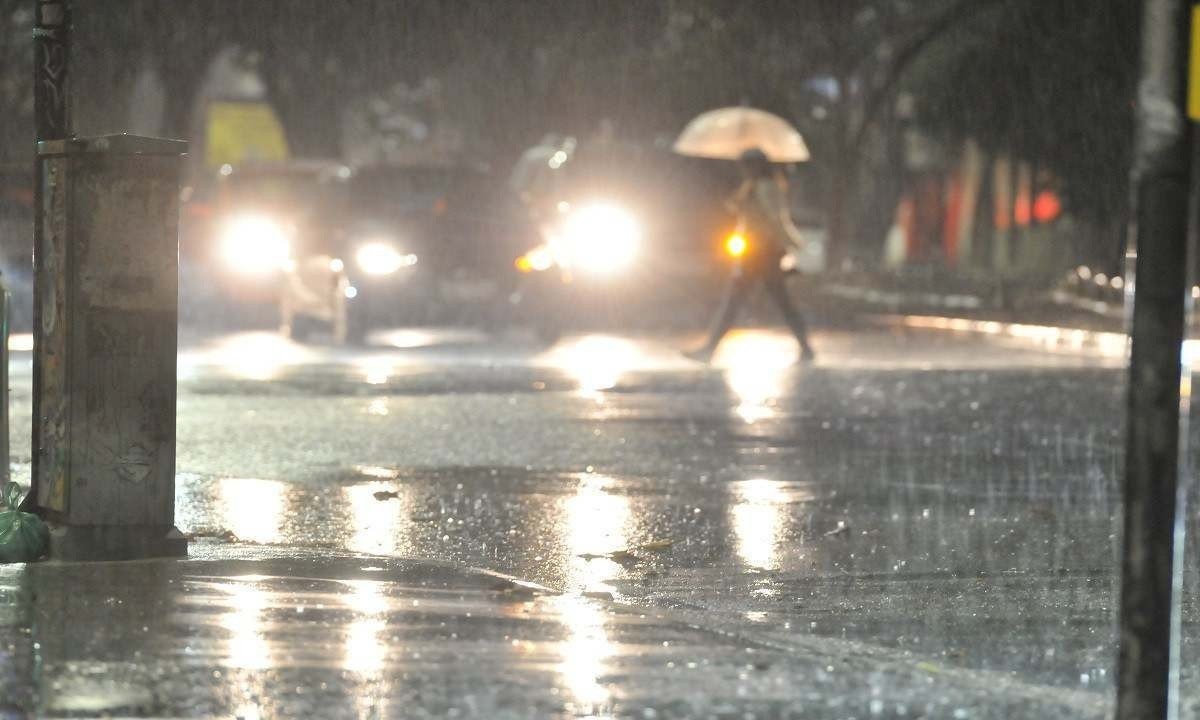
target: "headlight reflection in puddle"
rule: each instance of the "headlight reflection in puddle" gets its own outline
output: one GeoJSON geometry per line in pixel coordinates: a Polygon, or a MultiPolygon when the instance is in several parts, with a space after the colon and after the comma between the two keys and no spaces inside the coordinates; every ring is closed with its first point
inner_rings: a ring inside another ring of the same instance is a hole
{"type": "Polygon", "coordinates": [[[367,580],[348,580],[344,582],[351,590],[346,603],[355,616],[347,628],[343,666],[348,670],[364,675],[375,675],[384,669],[387,652],[387,643],[385,638],[387,601],[380,582],[367,580]]]}
{"type": "MultiPolygon", "coordinates": [[[[398,535],[401,525],[401,520],[410,518],[413,511],[412,497],[405,487],[388,481],[358,483],[344,487],[344,495],[350,514],[349,522],[352,533],[347,544],[348,549],[358,552],[378,554],[396,554],[409,549],[398,535]],[[375,492],[399,492],[398,497],[384,500],[376,499],[375,492]]],[[[368,466],[367,471],[376,469],[368,466]]]]}
{"type": "Polygon", "coordinates": [[[570,693],[575,711],[589,714],[599,712],[610,700],[611,692],[598,680],[608,672],[608,661],[614,653],[615,649],[605,630],[608,614],[606,607],[600,602],[576,596],[562,595],[550,600],[559,612],[561,621],[568,631],[568,636],[560,643],[561,651],[557,670],[566,689],[570,693]]]}
{"type": "MultiPolygon", "coordinates": [[[[576,492],[563,500],[562,513],[563,545],[570,555],[568,577],[571,584],[590,591],[613,591],[606,581],[622,571],[621,567],[610,559],[591,557],[626,549],[630,541],[632,514],[628,496],[611,492],[613,479],[598,475],[581,476],[576,492]]],[[[568,593],[551,599],[568,634],[560,646],[561,657],[558,668],[563,684],[572,697],[576,712],[597,713],[611,700],[611,692],[599,681],[608,671],[608,661],[616,649],[607,634],[608,610],[603,602],[568,593]]]]}
{"type": "Polygon", "coordinates": [[[737,554],[746,565],[760,569],[777,569],[779,562],[779,546],[781,542],[788,498],[776,481],[758,478],[735,483],[733,487],[734,501],[730,508],[731,520],[737,554]]]}
{"type": "Polygon", "coordinates": [[[247,332],[230,336],[206,348],[181,354],[179,360],[180,379],[194,377],[198,367],[217,367],[233,377],[247,380],[268,381],[278,378],[287,367],[308,363],[317,356],[314,351],[283,337],[277,333],[265,332],[247,332]]]}
{"type": "Polygon", "coordinates": [[[563,512],[564,546],[570,554],[570,581],[586,590],[612,590],[602,583],[621,571],[620,565],[610,560],[591,556],[600,556],[627,548],[632,515],[629,496],[608,492],[613,480],[603,475],[583,475],[575,493],[564,501],[563,512]]]}
{"type": "Polygon", "coordinates": [[[760,331],[734,331],[722,344],[713,362],[723,370],[726,382],[738,403],[733,412],[749,424],[777,417],[776,401],[787,392],[787,380],[793,374],[798,351],[793,339],[782,334],[760,331]]]}
{"type": "Polygon", "coordinates": [[[227,588],[229,611],[221,616],[218,623],[230,633],[226,653],[226,663],[231,667],[252,670],[263,670],[271,666],[272,658],[264,627],[263,613],[267,603],[267,593],[257,585],[263,578],[256,576],[237,577],[227,588]]]}
{"type": "Polygon", "coordinates": [[[641,365],[645,359],[637,344],[633,340],[603,335],[589,335],[565,342],[551,351],[547,359],[551,365],[558,367],[578,383],[580,392],[585,395],[599,398],[599,392],[614,388],[627,373],[641,365]]]}
{"type": "Polygon", "coordinates": [[[395,363],[392,359],[379,356],[363,358],[354,362],[366,383],[370,385],[386,385],[397,370],[395,363]]]}
{"type": "Polygon", "coordinates": [[[222,478],[217,484],[220,524],[240,540],[259,543],[276,543],[282,540],[282,525],[286,484],[278,481],[252,478],[222,478]]]}

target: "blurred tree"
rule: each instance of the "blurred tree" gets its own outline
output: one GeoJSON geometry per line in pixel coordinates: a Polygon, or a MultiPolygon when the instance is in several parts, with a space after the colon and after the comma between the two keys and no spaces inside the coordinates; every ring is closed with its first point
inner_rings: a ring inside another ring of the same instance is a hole
{"type": "MultiPolygon", "coordinates": [[[[975,137],[988,148],[1035,159],[1061,177],[1071,210],[1118,226],[1125,198],[1137,20],[1134,0],[878,0],[666,0],[660,3],[616,3],[609,0],[523,0],[517,3],[368,0],[259,0],[234,3],[169,0],[76,0],[77,101],[106,131],[121,129],[129,92],[140,68],[153,67],[165,91],[165,132],[186,136],[197,91],[215,54],[232,45],[257,69],[297,154],[338,156],[341,119],[347,106],[403,85],[417,88],[433,76],[442,86],[440,111],[458,121],[472,151],[500,164],[551,130],[585,136],[607,129],[630,138],[668,140],[690,117],[715,106],[748,103],[779,113],[795,122],[810,140],[835,261],[858,247],[876,250],[893,212],[903,170],[895,99],[902,89],[917,97],[918,121],[949,141],[975,137]]],[[[28,62],[33,0],[0,0],[0,99],[9,110],[0,126],[1,154],[11,158],[28,159],[30,95],[28,62]]]]}
{"type": "Polygon", "coordinates": [[[903,158],[896,107],[897,95],[914,63],[961,30],[963,25],[995,5],[1000,0],[927,0],[918,3],[905,0],[810,0],[817,22],[810,23],[805,40],[814,47],[813,62],[823,76],[832,79],[829,107],[818,147],[827,178],[828,240],[830,262],[836,265],[852,251],[851,242],[857,239],[859,251],[876,254],[891,223],[901,186],[903,158]]]}
{"type": "Polygon", "coordinates": [[[795,122],[810,141],[814,165],[823,179],[829,256],[835,265],[850,252],[853,239],[875,250],[891,219],[899,189],[897,168],[887,168],[891,175],[881,175],[879,165],[896,165],[893,113],[897,93],[912,65],[965,22],[1001,0],[762,0],[754,4],[728,0],[671,0],[664,42],[663,83],[676,86],[674,98],[684,104],[711,97],[707,105],[749,103],[778,113],[795,122]]]}
{"type": "Polygon", "coordinates": [[[1005,0],[1002,4],[972,20],[915,67],[910,86],[917,98],[922,125],[951,142],[973,137],[991,152],[1033,162],[1058,177],[1068,210],[1102,229],[1104,251],[1113,270],[1118,269],[1128,202],[1128,182],[1132,148],[1140,1],[1112,0],[1100,4],[1086,0],[1005,0]]]}
{"type": "Polygon", "coordinates": [[[33,4],[24,0],[0,0],[0,107],[4,108],[0,126],[0,163],[27,161],[32,162],[33,107],[32,96],[32,52],[33,4]]]}

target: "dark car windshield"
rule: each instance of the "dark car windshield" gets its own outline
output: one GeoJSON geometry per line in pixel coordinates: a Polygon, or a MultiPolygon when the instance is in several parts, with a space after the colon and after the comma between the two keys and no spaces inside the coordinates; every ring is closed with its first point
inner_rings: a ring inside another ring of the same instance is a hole
{"type": "Polygon", "coordinates": [[[360,169],[351,181],[351,204],[356,211],[372,215],[380,214],[386,216],[433,210],[440,201],[444,202],[446,197],[464,171],[449,167],[380,167],[360,169]]]}
{"type": "Polygon", "coordinates": [[[230,202],[243,205],[285,210],[291,208],[300,209],[328,202],[338,193],[337,184],[307,173],[253,174],[235,174],[228,178],[226,195],[230,202]]]}

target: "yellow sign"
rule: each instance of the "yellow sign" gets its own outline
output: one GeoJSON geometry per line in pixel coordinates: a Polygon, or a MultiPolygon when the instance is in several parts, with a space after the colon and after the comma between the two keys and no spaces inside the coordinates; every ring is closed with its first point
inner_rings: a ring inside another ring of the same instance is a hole
{"type": "Polygon", "coordinates": [[[1192,11],[1188,79],[1187,111],[1189,118],[1195,121],[1200,121],[1200,4],[1193,4],[1192,11]]]}
{"type": "Polygon", "coordinates": [[[207,109],[205,140],[205,161],[207,166],[216,168],[226,164],[234,165],[253,160],[277,161],[286,160],[288,156],[288,147],[282,125],[270,105],[260,102],[211,102],[207,109]]]}

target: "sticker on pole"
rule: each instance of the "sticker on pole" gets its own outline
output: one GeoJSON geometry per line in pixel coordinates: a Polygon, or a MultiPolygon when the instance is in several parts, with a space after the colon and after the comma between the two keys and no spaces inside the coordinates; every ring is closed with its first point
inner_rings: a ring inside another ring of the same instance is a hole
{"type": "Polygon", "coordinates": [[[1188,78],[1187,113],[1189,118],[1194,121],[1200,121],[1200,4],[1194,4],[1192,8],[1189,59],[1188,78]]]}

